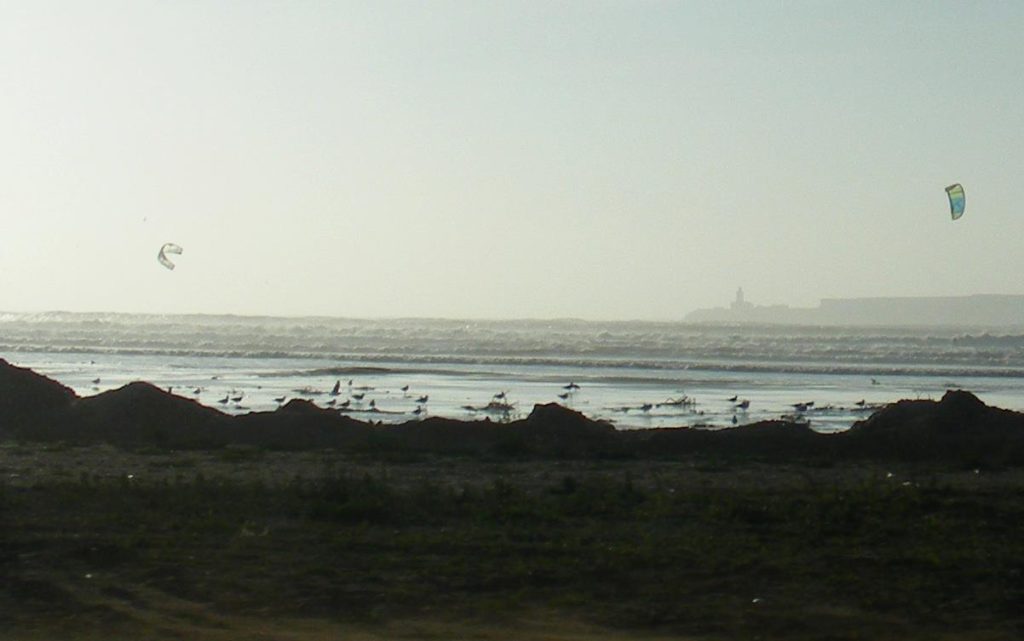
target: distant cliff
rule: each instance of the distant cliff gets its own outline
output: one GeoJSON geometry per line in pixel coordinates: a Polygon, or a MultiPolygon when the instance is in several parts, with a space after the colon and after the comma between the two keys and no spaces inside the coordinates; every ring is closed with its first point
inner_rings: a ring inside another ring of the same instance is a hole
{"type": "Polygon", "coordinates": [[[782,305],[765,306],[734,302],[729,308],[700,309],[690,313],[684,319],[689,322],[765,323],[786,324],[831,325],[925,326],[1002,327],[1024,327],[1024,296],[1008,295],[972,295],[953,297],[880,297],[841,299],[835,298],[823,299],[817,308],[793,308],[782,305]]]}

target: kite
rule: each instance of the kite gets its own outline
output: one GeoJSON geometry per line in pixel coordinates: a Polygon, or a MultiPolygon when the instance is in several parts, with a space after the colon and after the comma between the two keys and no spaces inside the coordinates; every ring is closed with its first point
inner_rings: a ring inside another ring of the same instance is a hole
{"type": "Polygon", "coordinates": [[[965,192],[963,188],[959,183],[948,186],[945,190],[949,199],[951,217],[954,221],[958,219],[964,214],[966,202],[965,197],[965,192]]]}
{"type": "Polygon", "coordinates": [[[167,256],[167,254],[173,254],[180,255],[183,253],[183,249],[179,246],[173,243],[165,243],[161,248],[157,257],[160,264],[170,270],[175,270],[175,265],[167,256]]]}

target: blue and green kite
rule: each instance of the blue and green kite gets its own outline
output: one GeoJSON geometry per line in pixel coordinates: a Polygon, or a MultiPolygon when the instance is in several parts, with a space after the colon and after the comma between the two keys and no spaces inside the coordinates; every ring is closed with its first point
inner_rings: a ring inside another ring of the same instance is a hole
{"type": "Polygon", "coordinates": [[[945,190],[949,199],[951,217],[954,221],[958,219],[964,214],[966,202],[964,188],[958,183],[948,186],[945,190]]]}

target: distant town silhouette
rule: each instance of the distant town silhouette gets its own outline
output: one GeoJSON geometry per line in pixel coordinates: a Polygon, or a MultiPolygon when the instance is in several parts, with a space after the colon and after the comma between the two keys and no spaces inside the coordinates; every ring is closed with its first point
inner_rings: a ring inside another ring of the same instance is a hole
{"type": "Polygon", "coordinates": [[[832,298],[822,299],[819,306],[803,308],[784,305],[757,305],[746,300],[743,289],[739,288],[730,306],[695,310],[684,317],[687,322],[760,323],[815,325],[937,326],[962,327],[1024,327],[1024,295],[1011,295],[983,294],[960,296],[832,298]]]}

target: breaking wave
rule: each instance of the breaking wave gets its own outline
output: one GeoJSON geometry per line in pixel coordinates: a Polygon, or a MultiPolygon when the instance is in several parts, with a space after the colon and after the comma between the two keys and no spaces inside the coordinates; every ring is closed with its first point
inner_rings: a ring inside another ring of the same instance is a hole
{"type": "MultiPolygon", "coordinates": [[[[443,371],[445,366],[540,366],[624,370],[628,369],[756,372],[1024,377],[1024,335],[932,329],[698,325],[685,323],[554,321],[465,321],[434,319],[367,320],[307,317],[297,318],[185,315],[93,314],[53,312],[41,314],[0,313],[0,352],[32,352],[165,355],[169,357],[222,357],[262,359],[315,359],[345,363],[324,368],[316,364],[300,372],[336,376],[384,373],[398,366],[402,370],[443,371]]],[[[298,373],[289,369],[279,375],[290,376],[298,373]]]]}

